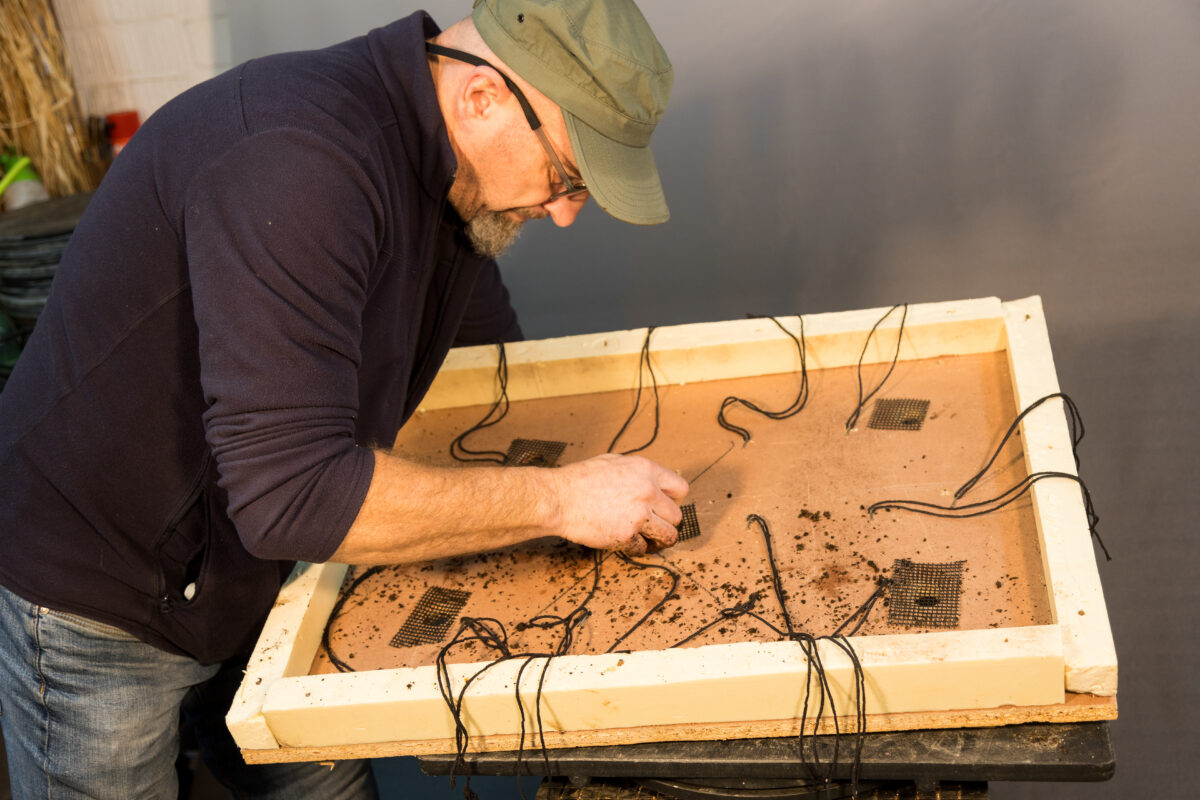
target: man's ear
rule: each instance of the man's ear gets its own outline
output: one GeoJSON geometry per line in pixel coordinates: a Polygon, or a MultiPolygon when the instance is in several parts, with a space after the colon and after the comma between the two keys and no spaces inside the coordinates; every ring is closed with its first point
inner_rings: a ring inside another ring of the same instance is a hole
{"type": "Polygon", "coordinates": [[[463,84],[459,95],[460,117],[464,122],[487,122],[492,120],[497,113],[503,113],[505,104],[512,98],[512,93],[500,75],[495,69],[485,66],[475,66],[469,74],[463,84]]]}

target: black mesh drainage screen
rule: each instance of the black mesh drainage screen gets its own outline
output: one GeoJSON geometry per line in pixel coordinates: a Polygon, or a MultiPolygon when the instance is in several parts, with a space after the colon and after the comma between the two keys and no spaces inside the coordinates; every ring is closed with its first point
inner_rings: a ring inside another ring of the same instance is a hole
{"type": "Polygon", "coordinates": [[[868,427],[874,429],[901,430],[919,430],[923,424],[931,401],[923,399],[898,398],[876,400],[868,427]]]}
{"type": "Polygon", "coordinates": [[[394,635],[389,644],[393,647],[407,647],[423,644],[435,644],[442,641],[465,604],[470,595],[469,591],[433,587],[426,590],[398,632],[394,635]]]}
{"type": "Polygon", "coordinates": [[[677,541],[682,542],[700,536],[701,532],[698,521],[694,504],[681,505],[682,517],[681,523],[677,527],[679,534],[677,541]]]}
{"type": "Polygon", "coordinates": [[[941,563],[915,563],[907,559],[900,559],[893,562],[893,572],[889,590],[888,621],[891,626],[917,627],[956,628],[959,618],[959,600],[962,589],[962,573],[964,561],[941,563]]]}
{"type": "Polygon", "coordinates": [[[558,460],[566,446],[566,442],[529,439],[513,439],[505,458],[505,466],[526,466],[549,467],[556,466],[558,460]]]}

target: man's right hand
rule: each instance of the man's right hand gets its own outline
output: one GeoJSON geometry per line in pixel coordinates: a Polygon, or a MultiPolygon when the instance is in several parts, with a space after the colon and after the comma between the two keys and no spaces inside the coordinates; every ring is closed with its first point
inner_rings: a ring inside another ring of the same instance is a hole
{"type": "Polygon", "coordinates": [[[644,457],[603,455],[560,467],[431,467],[376,450],[372,481],[355,521],[330,560],[358,564],[410,563],[491,550],[554,534],[586,546],[638,555],[673,544],[678,538],[676,527],[682,516],[678,503],[689,491],[686,480],[644,457]]]}
{"type": "Polygon", "coordinates": [[[576,543],[602,550],[618,550],[629,555],[639,555],[673,545],[679,536],[676,527],[683,517],[678,503],[689,491],[688,482],[675,473],[646,458],[608,454],[567,465],[552,471],[557,479],[558,511],[558,535],[576,543]]]}

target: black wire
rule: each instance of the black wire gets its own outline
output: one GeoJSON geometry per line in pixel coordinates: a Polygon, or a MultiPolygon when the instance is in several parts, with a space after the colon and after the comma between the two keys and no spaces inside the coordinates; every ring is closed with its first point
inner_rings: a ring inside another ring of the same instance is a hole
{"type": "MultiPolygon", "coordinates": [[[[516,659],[524,659],[518,670],[514,690],[520,722],[517,773],[519,777],[524,764],[525,708],[519,689],[525,672],[536,659],[543,659],[534,701],[539,746],[547,775],[552,774],[541,711],[544,686],[552,659],[570,652],[577,629],[591,616],[588,606],[595,598],[600,584],[602,560],[599,551],[593,551],[592,585],[577,607],[564,617],[542,614],[517,625],[517,630],[563,628],[559,642],[548,652],[513,653],[505,624],[493,618],[462,617],[456,634],[440,649],[435,664],[438,688],[454,721],[456,756],[451,772],[451,786],[460,772],[465,778],[464,796],[471,798],[469,765],[466,759],[470,736],[462,716],[469,687],[497,664],[516,659]],[[454,692],[447,659],[454,649],[475,641],[499,656],[467,677],[459,691],[454,692]]],[[[677,647],[692,640],[720,622],[746,615],[758,620],[781,639],[797,641],[806,657],[806,688],[801,723],[801,760],[813,778],[828,782],[838,761],[841,731],[832,692],[817,647],[818,638],[795,630],[785,604],[786,596],[775,560],[769,527],[759,515],[746,518],[760,526],[768,552],[768,562],[787,630],[781,630],[753,610],[763,594],[756,591],[741,603],[720,612],[717,618],[671,647],[677,647]],[[827,698],[835,729],[834,755],[825,771],[814,742],[811,762],[806,752],[803,738],[814,677],[817,685],[818,707],[813,726],[819,726],[824,717],[827,698]]],[[[850,635],[860,630],[883,588],[882,582],[873,595],[838,628],[830,639],[849,654],[854,665],[859,722],[852,781],[856,788],[861,751],[861,736],[865,728],[864,692],[861,666],[853,650],[839,633],[853,620],[859,620],[850,635]]],[[[640,562],[617,551],[615,555],[628,565],[641,570],[660,570],[671,576],[671,585],[655,605],[613,642],[606,652],[612,652],[676,596],[680,574],[664,565],[640,562]]],[[[335,603],[321,640],[330,660],[339,672],[355,671],[335,655],[329,643],[329,631],[348,599],[355,594],[364,582],[387,567],[376,566],[357,576],[335,603]]]]}
{"type": "MultiPolygon", "coordinates": [[[[750,614],[757,603],[762,597],[761,591],[755,591],[744,601],[729,608],[719,609],[718,616],[688,636],[672,645],[668,649],[677,648],[696,638],[722,622],[731,621],[743,615],[750,614]]],[[[775,629],[781,636],[783,633],[775,629]]],[[[773,630],[775,626],[770,626],[773,630]]]]}
{"type": "Polygon", "coordinates": [[[891,583],[890,579],[882,578],[877,582],[877,587],[870,597],[836,629],[831,636],[855,636],[866,622],[875,604],[882,596],[891,583]],[[857,617],[858,621],[850,631],[843,635],[843,630],[857,617]]]}
{"type": "Polygon", "coordinates": [[[1059,471],[1041,471],[1030,474],[998,496],[959,506],[958,501],[978,483],[996,461],[1005,445],[1017,429],[1020,422],[1032,411],[1052,398],[1061,398],[1067,411],[1073,455],[1077,470],[1080,464],[1077,448],[1084,434],[1082,420],[1075,402],[1060,391],[1038,399],[1019,414],[982,470],[975,474],[957,490],[950,506],[914,500],[884,500],[871,504],[867,510],[869,516],[883,509],[894,509],[943,518],[971,518],[991,513],[1007,506],[1026,494],[1037,481],[1052,478],[1066,479],[1076,482],[1081,487],[1090,534],[1100,547],[1107,560],[1111,561],[1111,556],[1097,530],[1099,521],[1089,489],[1078,475],[1059,471]]]}
{"type": "Polygon", "coordinates": [[[897,363],[905,325],[908,307],[906,303],[892,306],[873,326],[865,342],[857,364],[858,394],[858,401],[855,409],[848,418],[845,424],[846,432],[851,431],[857,423],[861,413],[866,404],[883,386],[892,373],[897,363]],[[897,335],[896,348],[887,372],[874,388],[864,398],[862,379],[862,362],[871,339],[880,324],[892,314],[898,308],[902,308],[901,320],[897,335]]]}
{"type": "Polygon", "coordinates": [[[435,663],[436,676],[439,690],[451,714],[455,724],[456,756],[450,772],[450,783],[453,788],[459,768],[465,770],[466,784],[464,788],[464,796],[469,799],[475,796],[470,789],[470,771],[465,758],[469,741],[469,735],[462,717],[462,709],[467,691],[471,684],[492,668],[515,657],[509,652],[507,632],[502,623],[495,619],[463,617],[456,635],[440,650],[435,663]],[[459,693],[455,698],[446,658],[456,645],[477,641],[486,647],[500,651],[501,657],[487,664],[466,679],[459,693]],[[488,623],[494,623],[498,631],[491,629],[488,623]]]}
{"type": "MultiPolygon", "coordinates": [[[[498,620],[461,617],[459,628],[454,637],[440,649],[436,661],[439,690],[455,723],[456,757],[451,773],[451,786],[458,770],[467,768],[465,757],[469,744],[469,734],[462,719],[462,710],[468,688],[477,679],[498,663],[519,658],[525,659],[518,671],[514,689],[520,721],[520,736],[517,767],[519,776],[524,762],[525,716],[524,704],[520,694],[521,679],[529,665],[536,659],[545,658],[535,696],[535,716],[543,758],[548,777],[551,771],[546,747],[541,712],[543,688],[547,671],[553,658],[567,653],[573,643],[575,630],[591,615],[587,607],[598,591],[600,576],[600,554],[593,552],[593,582],[587,594],[577,607],[564,617],[542,614],[518,625],[516,629],[563,627],[560,642],[548,653],[515,653],[511,650],[506,629],[498,620]],[[500,656],[467,678],[457,696],[452,691],[447,659],[453,649],[468,642],[479,642],[486,648],[498,652],[500,656]],[[498,630],[493,629],[486,623],[494,623],[498,630]]],[[[466,776],[468,792],[470,776],[468,771],[466,776]]],[[[523,787],[519,788],[524,798],[523,787]]]]}
{"type": "MultiPolygon", "coordinates": [[[[465,759],[470,737],[463,719],[463,707],[469,687],[492,667],[509,660],[524,659],[517,672],[515,692],[520,720],[520,736],[517,771],[522,770],[526,727],[524,704],[520,692],[521,679],[534,660],[544,659],[535,696],[535,720],[547,776],[551,773],[541,716],[542,694],[551,660],[570,651],[577,628],[591,615],[587,607],[598,590],[601,567],[600,553],[593,553],[593,584],[583,601],[568,616],[540,615],[518,625],[517,629],[562,627],[560,642],[547,653],[513,653],[504,624],[495,619],[462,617],[456,635],[439,650],[435,665],[439,690],[455,723],[456,758],[451,770],[451,786],[460,768],[468,781],[463,793],[471,798],[469,770],[465,759]],[[467,678],[457,693],[453,692],[447,659],[455,648],[475,642],[499,655],[467,678]]],[[[803,738],[814,676],[819,694],[814,731],[819,729],[827,699],[834,718],[835,740],[833,760],[822,779],[828,782],[838,759],[841,733],[831,688],[822,665],[816,637],[795,630],[786,605],[786,595],[775,561],[769,529],[762,518],[753,514],[747,519],[761,525],[774,585],[787,630],[782,631],[754,610],[762,595],[758,591],[731,608],[722,610],[717,618],[673,646],[682,646],[722,621],[746,615],[758,620],[780,638],[798,642],[806,656],[806,689],[801,724],[801,758],[813,776],[822,764],[814,743],[812,765],[805,756],[803,738]]],[[[497,370],[498,398],[482,419],[452,442],[451,454],[457,461],[487,461],[504,464],[506,454],[496,451],[475,451],[462,444],[470,434],[499,423],[508,413],[506,352],[500,342],[497,370]]],[[[809,390],[803,320],[798,338],[773,317],[769,318],[796,344],[801,363],[801,386],[795,401],[783,411],[768,411],[743,398],[725,398],[717,422],[749,441],[750,432],[723,419],[726,410],[736,404],[772,419],[783,419],[800,411],[806,404],[809,390]]],[[[634,407],[607,450],[611,453],[640,410],[644,385],[643,373],[648,370],[653,391],[654,427],[650,439],[639,447],[621,452],[624,456],[644,450],[657,439],[660,421],[660,401],[657,377],[649,354],[653,327],[649,327],[641,349],[634,407]]],[[[856,699],[861,720],[852,779],[857,792],[857,776],[861,750],[861,736],[865,728],[864,693],[860,662],[840,633],[852,620],[858,620],[850,635],[859,631],[883,589],[882,584],[868,600],[838,628],[831,639],[849,653],[855,667],[856,699]]],[[[680,574],[666,566],[637,561],[621,553],[615,553],[623,562],[640,570],[661,570],[671,576],[671,586],[656,603],[606,650],[612,652],[676,596],[680,574]]],[[[355,592],[362,581],[382,568],[376,566],[355,580],[339,599],[322,639],[331,661],[339,671],[352,671],[351,667],[335,657],[328,643],[329,628],[347,598],[355,592]]],[[[860,409],[883,384],[883,380],[864,400],[862,396],[860,355],[860,409]]]]}
{"type": "Polygon", "coordinates": [[[779,411],[769,411],[748,400],[734,396],[724,398],[717,416],[718,424],[723,428],[739,435],[742,439],[744,445],[750,441],[751,435],[749,430],[728,421],[725,417],[726,411],[737,404],[773,420],[781,420],[791,417],[803,409],[808,400],[809,386],[806,362],[806,348],[803,317],[799,317],[800,330],[799,338],[786,329],[773,315],[767,317],[795,343],[799,355],[801,378],[801,385],[796,398],[787,408],[779,411]]]}
{"type": "Polygon", "coordinates": [[[354,594],[361,584],[387,567],[381,566],[375,566],[366,570],[355,579],[339,597],[331,611],[322,634],[322,644],[331,663],[339,672],[354,672],[354,668],[336,656],[330,642],[330,631],[346,602],[354,594]]]}
{"type": "MultiPolygon", "coordinates": [[[[517,759],[515,772],[518,779],[518,790],[523,800],[527,800],[524,789],[519,780],[523,773],[524,759],[524,744],[526,729],[524,704],[521,697],[520,687],[525,669],[536,659],[531,656],[524,661],[519,668],[514,684],[516,704],[520,723],[517,759]]],[[[540,706],[540,686],[539,695],[535,703],[540,706]]],[[[549,768],[547,764],[547,772],[549,778],[549,768]]]]}
{"type": "Polygon", "coordinates": [[[775,562],[768,523],[760,516],[752,513],[747,518],[747,523],[753,523],[759,526],[766,546],[768,562],[770,567],[773,586],[783,617],[788,637],[792,637],[796,633],[787,607],[786,594],[782,584],[782,579],[775,562]]]}
{"type": "Polygon", "coordinates": [[[506,464],[506,453],[498,451],[472,450],[465,446],[464,441],[469,435],[499,423],[508,414],[509,402],[507,391],[508,377],[506,351],[504,342],[497,342],[498,354],[497,379],[499,390],[497,399],[481,420],[453,440],[450,447],[450,455],[458,462],[485,462],[506,464]],[[494,420],[490,418],[498,412],[494,420]]]}
{"type": "Polygon", "coordinates": [[[536,722],[539,739],[539,745],[543,759],[546,778],[552,779],[552,769],[548,757],[548,749],[546,745],[544,733],[545,727],[542,718],[542,699],[546,677],[552,658],[546,658],[539,679],[535,695],[536,722]]]}
{"type": "Polygon", "coordinates": [[[980,471],[965,482],[955,493],[954,497],[956,501],[968,492],[987,472],[999,456],[1007,442],[1017,430],[1022,420],[1031,412],[1049,400],[1056,398],[1062,399],[1067,412],[1073,454],[1077,471],[1080,466],[1077,448],[1084,435],[1082,418],[1074,401],[1066,393],[1058,392],[1044,396],[1035,401],[1018,415],[1005,434],[991,457],[980,471]]]}
{"type": "Polygon", "coordinates": [[[782,638],[797,642],[806,658],[805,686],[798,738],[800,760],[811,780],[830,783],[839,762],[843,736],[832,689],[820,655],[819,644],[821,640],[830,641],[848,656],[852,664],[854,684],[855,725],[852,762],[850,768],[851,797],[858,797],[862,757],[867,726],[865,672],[857,653],[846,637],[856,634],[867,621],[871,611],[890,583],[885,579],[880,581],[871,596],[841,624],[832,635],[819,637],[796,630],[787,607],[787,596],[775,558],[769,526],[761,516],[752,513],[746,520],[758,526],[763,536],[774,589],[787,631],[782,631],[752,610],[762,595],[757,591],[741,603],[719,611],[716,618],[672,647],[678,647],[697,637],[718,623],[746,615],[756,618],[782,638]],[[832,755],[825,770],[818,751],[816,734],[824,717],[827,702],[834,729],[834,746],[832,755]],[[817,711],[813,718],[813,736],[805,737],[814,678],[817,686],[817,711]],[[858,621],[849,633],[843,635],[843,630],[854,620],[858,621]]]}
{"type": "MultiPolygon", "coordinates": [[[[438,652],[436,667],[439,690],[455,723],[456,758],[451,770],[451,786],[459,769],[466,770],[467,787],[463,792],[468,794],[470,777],[465,757],[469,744],[469,734],[463,721],[462,711],[469,685],[498,663],[518,658],[525,659],[518,670],[514,689],[520,722],[520,737],[518,749],[517,772],[519,777],[524,764],[525,710],[520,694],[520,684],[525,671],[535,659],[544,659],[535,695],[535,717],[539,743],[547,776],[552,773],[546,746],[542,716],[542,697],[547,673],[553,658],[567,654],[573,642],[575,630],[591,615],[587,607],[594,598],[599,586],[601,561],[599,553],[593,551],[593,583],[586,596],[566,618],[542,614],[520,625],[517,629],[563,627],[563,634],[557,646],[547,653],[512,653],[504,625],[497,620],[462,617],[457,634],[438,652]],[[487,664],[468,678],[456,696],[451,688],[452,684],[447,664],[448,655],[455,648],[468,642],[478,642],[499,653],[500,657],[487,664]],[[494,623],[498,630],[493,630],[487,623],[494,623]]],[[[617,552],[624,562],[640,569],[660,569],[672,575],[671,589],[655,605],[609,648],[609,653],[672,598],[678,585],[678,574],[666,567],[638,562],[617,552]]],[[[523,797],[523,787],[519,787],[523,797]]]]}
{"type": "MultiPolygon", "coordinates": [[[[520,683],[525,671],[535,659],[544,659],[535,696],[535,714],[539,743],[547,775],[551,774],[541,714],[541,699],[548,670],[553,658],[566,654],[572,645],[575,631],[589,617],[588,605],[595,597],[600,582],[601,560],[598,552],[593,552],[593,585],[576,609],[566,616],[540,615],[517,626],[519,630],[531,627],[548,628],[562,625],[563,633],[558,645],[549,653],[512,653],[503,624],[495,620],[479,620],[463,617],[457,635],[439,651],[437,663],[439,689],[455,722],[457,756],[451,776],[464,767],[469,735],[462,720],[462,709],[469,686],[487,670],[499,663],[516,658],[526,659],[518,671],[515,690],[520,722],[520,735],[517,772],[521,774],[524,756],[525,710],[520,695],[520,683]],[[456,696],[449,688],[451,682],[445,660],[452,648],[474,640],[500,653],[500,657],[470,676],[456,696]],[[485,623],[493,623],[499,631],[494,630],[485,623]],[[473,635],[463,636],[468,629],[473,635]]],[[[677,647],[695,638],[719,622],[743,615],[754,617],[781,638],[798,642],[806,656],[806,689],[800,731],[806,728],[811,687],[815,676],[818,689],[818,709],[813,722],[818,728],[824,716],[827,701],[835,730],[834,754],[828,769],[821,774],[822,761],[813,743],[811,764],[801,743],[801,757],[813,777],[828,782],[838,761],[841,733],[832,691],[817,648],[818,638],[795,630],[785,604],[786,596],[776,564],[768,525],[758,514],[747,518],[760,526],[768,552],[768,560],[787,631],[780,630],[752,609],[761,598],[761,592],[754,592],[743,603],[721,611],[719,617],[671,647],[677,647]]],[[[884,587],[882,582],[868,600],[845,621],[829,639],[849,654],[855,670],[856,704],[859,719],[852,782],[856,792],[865,720],[865,685],[861,664],[849,643],[839,634],[850,621],[859,619],[851,635],[861,628],[884,587]]],[[[657,603],[611,644],[606,652],[611,652],[676,596],[680,574],[666,566],[637,561],[619,552],[616,556],[629,565],[642,570],[655,569],[671,575],[671,585],[657,603]]]]}
{"type": "Polygon", "coordinates": [[[649,447],[656,439],[659,431],[660,415],[659,389],[656,375],[650,357],[650,345],[651,335],[656,326],[649,326],[639,355],[638,376],[638,381],[633,409],[608,447],[606,453],[613,453],[617,443],[635,418],[640,408],[643,388],[643,371],[648,371],[653,388],[654,410],[654,427],[650,438],[644,444],[629,450],[622,451],[620,455],[628,455],[639,452],[649,447]]]}
{"type": "MultiPolygon", "coordinates": [[[[862,754],[865,742],[867,718],[865,702],[866,697],[865,680],[865,671],[857,654],[846,637],[835,633],[827,639],[844,652],[852,662],[855,685],[854,697],[855,705],[855,724],[856,728],[853,759],[850,771],[851,797],[858,797],[862,754]]],[[[835,738],[835,753],[831,765],[831,772],[837,761],[838,739],[835,738]]],[[[834,718],[836,731],[837,719],[836,714],[834,718]]],[[[831,714],[833,709],[831,700],[831,714]]]]}
{"type": "MultiPolygon", "coordinates": [[[[567,653],[574,642],[575,632],[591,614],[587,607],[593,599],[599,587],[601,559],[598,552],[593,552],[593,584],[580,605],[565,617],[543,614],[518,625],[516,629],[562,627],[562,634],[558,644],[549,653],[514,653],[510,648],[507,631],[499,620],[462,617],[456,635],[440,649],[435,663],[439,690],[455,723],[456,758],[451,770],[451,786],[458,771],[467,768],[465,757],[469,743],[469,734],[462,718],[462,709],[469,686],[496,664],[518,658],[526,659],[518,669],[515,691],[521,730],[518,752],[518,775],[523,765],[525,729],[524,703],[520,695],[520,683],[525,671],[535,659],[544,659],[535,697],[535,715],[542,756],[548,777],[551,771],[548,758],[541,712],[541,699],[548,669],[553,658],[567,653]],[[456,696],[453,691],[447,660],[451,651],[472,641],[498,653],[498,657],[467,678],[456,696]]],[[[497,382],[500,390],[497,399],[481,420],[454,440],[450,449],[451,456],[459,461],[484,461],[506,464],[506,454],[498,451],[478,451],[467,448],[463,443],[469,435],[500,422],[509,411],[507,360],[503,342],[498,344],[497,382]]],[[[620,453],[626,455],[638,452],[650,446],[657,439],[660,421],[660,402],[657,378],[650,356],[651,326],[647,331],[639,357],[638,382],[633,410],[609,446],[608,452],[612,452],[640,409],[644,384],[643,372],[648,371],[653,391],[654,411],[654,426],[650,439],[640,446],[620,453]]],[[[610,652],[672,598],[678,585],[679,575],[665,566],[638,562],[618,553],[625,562],[639,569],[657,569],[666,571],[672,578],[671,586],[665,596],[627,631],[613,643],[610,652]]],[[[357,580],[339,600],[334,614],[358,586],[357,580]]],[[[470,775],[467,769],[465,796],[474,796],[469,787],[470,775]]],[[[350,667],[339,661],[334,663],[341,671],[349,671],[350,667]]]]}
{"type": "Polygon", "coordinates": [[[801,762],[811,779],[829,783],[840,754],[841,731],[835,704],[816,638],[809,634],[802,633],[793,635],[792,640],[799,643],[806,657],[805,691],[798,740],[801,762]],[[824,717],[827,699],[834,726],[834,750],[827,770],[822,774],[819,770],[822,764],[817,746],[816,734],[824,717]],[[813,735],[806,738],[804,732],[807,726],[812,684],[815,675],[818,689],[818,707],[813,719],[813,735]],[[806,740],[812,751],[811,763],[805,752],[806,740]]]}
{"type": "MultiPolygon", "coordinates": [[[[507,392],[508,376],[506,352],[504,342],[498,342],[497,384],[499,388],[498,397],[481,420],[453,440],[449,454],[458,462],[485,462],[503,464],[507,463],[507,454],[501,451],[473,450],[464,445],[466,438],[479,431],[497,424],[505,418],[509,410],[510,404],[507,392]]],[[[660,425],[660,405],[659,386],[650,356],[650,342],[655,326],[649,326],[639,355],[638,380],[633,409],[610,444],[606,452],[612,453],[619,441],[635,418],[640,409],[644,384],[643,372],[648,372],[651,380],[654,404],[654,424],[651,436],[643,445],[621,452],[620,455],[629,455],[646,449],[656,440],[660,425]]]]}
{"type": "MultiPolygon", "coordinates": [[[[850,777],[852,796],[857,797],[862,749],[865,742],[866,713],[865,674],[861,663],[847,638],[840,634],[841,626],[833,635],[818,637],[795,630],[787,606],[780,573],[774,555],[769,527],[765,519],[756,514],[749,514],[746,521],[759,527],[766,545],[768,566],[770,570],[773,584],[787,630],[787,638],[798,643],[806,657],[805,689],[798,740],[801,762],[812,779],[829,784],[839,761],[842,733],[832,690],[820,656],[818,644],[820,640],[828,640],[847,653],[852,663],[855,684],[854,697],[856,709],[856,735],[850,777]],[[834,749],[826,771],[819,770],[822,765],[816,743],[816,735],[824,716],[827,701],[834,728],[834,749]],[[812,760],[810,764],[805,748],[808,713],[814,675],[818,689],[818,708],[813,720],[814,732],[811,742],[812,760]]],[[[861,627],[882,590],[882,585],[847,621],[863,614],[855,630],[861,627]]]]}
{"type": "Polygon", "coordinates": [[[671,586],[661,599],[627,631],[615,640],[605,652],[610,653],[616,650],[617,646],[635,631],[655,613],[661,609],[668,601],[674,597],[679,581],[679,573],[663,565],[639,562],[620,552],[614,552],[626,564],[642,570],[651,569],[663,571],[671,576],[671,586]]]}

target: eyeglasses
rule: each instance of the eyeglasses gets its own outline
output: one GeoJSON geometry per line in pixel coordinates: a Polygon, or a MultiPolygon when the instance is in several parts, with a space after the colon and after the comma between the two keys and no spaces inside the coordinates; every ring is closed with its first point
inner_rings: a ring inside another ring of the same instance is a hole
{"type": "Polygon", "coordinates": [[[525,95],[506,74],[484,59],[466,52],[444,47],[428,41],[426,45],[427,52],[478,66],[486,66],[496,71],[503,79],[520,104],[528,123],[540,142],[559,176],[563,188],[552,192],[546,202],[552,202],[561,198],[574,196],[587,192],[587,187],[582,180],[573,180],[568,174],[562,162],[554,150],[540,120],[537,116],[525,95]]]}

